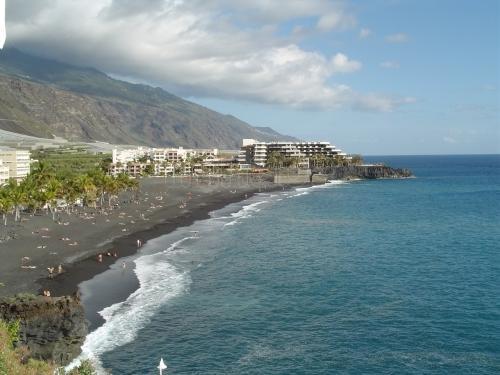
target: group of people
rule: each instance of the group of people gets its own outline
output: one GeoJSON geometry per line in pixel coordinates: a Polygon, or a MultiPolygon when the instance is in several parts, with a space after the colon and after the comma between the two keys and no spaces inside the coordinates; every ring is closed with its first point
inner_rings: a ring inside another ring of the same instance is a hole
{"type": "Polygon", "coordinates": [[[63,268],[61,264],[60,263],[57,267],[57,273],[55,273],[56,269],[55,267],[48,267],[47,269],[49,274],[49,278],[53,278],[56,274],[60,274],[64,272],[63,268]]]}
{"type": "MultiPolygon", "coordinates": [[[[111,251],[107,251],[105,254],[106,256],[111,257],[118,258],[118,254],[115,250],[112,254],[111,251]]],[[[97,256],[97,259],[98,263],[102,263],[103,261],[103,253],[99,253],[97,256]]]]}

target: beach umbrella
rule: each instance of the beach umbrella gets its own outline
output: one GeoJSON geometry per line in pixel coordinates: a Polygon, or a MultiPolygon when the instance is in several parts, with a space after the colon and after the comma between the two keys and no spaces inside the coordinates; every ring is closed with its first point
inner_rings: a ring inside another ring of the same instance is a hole
{"type": "Polygon", "coordinates": [[[160,375],[163,375],[163,370],[166,370],[167,369],[167,365],[164,362],[163,358],[161,358],[158,368],[160,372],[160,375]]]}
{"type": "Polygon", "coordinates": [[[2,49],[4,45],[6,39],[6,35],[5,16],[5,0],[0,0],[0,49],[2,49]]]}

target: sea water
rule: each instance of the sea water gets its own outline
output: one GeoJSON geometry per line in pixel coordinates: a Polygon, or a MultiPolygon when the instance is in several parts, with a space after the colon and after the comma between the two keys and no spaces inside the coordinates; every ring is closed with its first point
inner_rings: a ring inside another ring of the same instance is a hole
{"type": "Polygon", "coordinates": [[[83,351],[114,374],[158,374],[156,367],[162,356],[171,374],[500,374],[500,156],[420,156],[416,157],[379,157],[375,159],[392,165],[412,168],[416,179],[335,182],[319,187],[261,194],[213,213],[211,218],[148,242],[133,260],[140,287],[125,301],[106,308],[100,312],[106,322],[87,337],[83,351]]]}

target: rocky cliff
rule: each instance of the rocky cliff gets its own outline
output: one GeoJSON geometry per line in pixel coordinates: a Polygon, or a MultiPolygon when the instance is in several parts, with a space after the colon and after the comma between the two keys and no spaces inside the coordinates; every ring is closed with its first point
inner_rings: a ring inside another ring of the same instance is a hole
{"type": "Polygon", "coordinates": [[[407,169],[398,169],[380,165],[363,165],[359,166],[353,165],[351,166],[346,166],[328,167],[314,170],[313,172],[327,174],[329,179],[357,179],[355,178],[364,179],[396,178],[406,178],[414,176],[411,171],[407,169]]]}
{"type": "Polygon", "coordinates": [[[82,305],[77,297],[59,297],[55,298],[30,296],[17,296],[0,300],[0,319],[7,321],[20,320],[20,326],[19,345],[28,347],[32,358],[43,360],[51,360],[58,364],[64,365],[68,363],[80,353],[80,349],[87,333],[87,326],[82,305]]]}

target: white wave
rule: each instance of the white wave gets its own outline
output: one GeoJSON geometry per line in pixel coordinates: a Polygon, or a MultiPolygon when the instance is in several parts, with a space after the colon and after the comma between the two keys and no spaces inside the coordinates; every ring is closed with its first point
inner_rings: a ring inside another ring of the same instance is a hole
{"type": "Polygon", "coordinates": [[[104,353],[131,342],[135,339],[138,331],[146,325],[166,301],[188,290],[190,278],[187,272],[182,272],[165,259],[165,254],[174,250],[183,242],[196,237],[186,237],[174,243],[167,249],[160,253],[142,256],[135,260],[135,272],[141,286],[124,301],[106,308],[98,313],[106,320],[103,325],[88,335],[82,347],[82,354],[68,366],[68,369],[75,367],[85,359],[89,359],[95,363],[99,373],[103,373],[99,358],[104,353]]]}
{"type": "Polygon", "coordinates": [[[254,202],[254,203],[244,206],[237,212],[231,214],[231,217],[235,219],[234,220],[227,223],[223,226],[232,226],[238,223],[242,219],[250,217],[254,213],[258,212],[261,210],[258,206],[265,203],[268,203],[267,199],[262,201],[254,202]]]}

